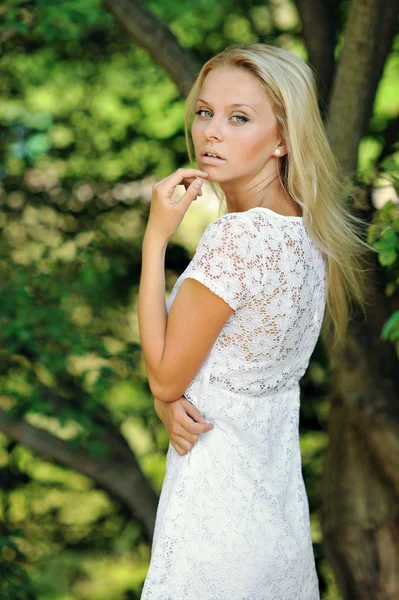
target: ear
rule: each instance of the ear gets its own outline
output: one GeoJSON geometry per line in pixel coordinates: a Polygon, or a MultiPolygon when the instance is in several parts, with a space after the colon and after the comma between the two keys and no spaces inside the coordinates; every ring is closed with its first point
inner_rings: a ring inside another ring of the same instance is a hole
{"type": "Polygon", "coordinates": [[[279,153],[278,158],[280,158],[288,153],[287,147],[285,144],[281,143],[277,146],[280,151],[280,155],[279,153]]]}

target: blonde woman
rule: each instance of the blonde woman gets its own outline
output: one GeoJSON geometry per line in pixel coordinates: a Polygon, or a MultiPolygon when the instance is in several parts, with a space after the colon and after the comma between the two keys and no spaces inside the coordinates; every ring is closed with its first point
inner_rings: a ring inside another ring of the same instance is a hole
{"type": "Polygon", "coordinates": [[[186,101],[186,135],[189,156],[193,164],[192,142],[198,167],[178,170],[154,186],[150,214],[143,244],[143,260],[138,305],[140,334],[147,373],[158,413],[167,426],[171,439],[156,521],[150,563],[141,598],[147,600],[320,600],[309,523],[309,507],[301,470],[299,435],[300,384],[324,322],[334,328],[336,344],[344,338],[350,297],[364,304],[364,288],[359,263],[365,245],[355,228],[361,221],[351,216],[344,203],[345,194],[320,116],[312,71],[306,63],[289,52],[269,45],[256,44],[249,46],[233,45],[208,61],[201,70],[186,101]],[[165,307],[164,255],[169,238],[174,234],[191,203],[200,195],[203,178],[210,182],[227,210],[206,228],[191,263],[178,278],[165,307]],[[170,201],[177,184],[185,184],[186,192],[178,204],[170,201]]]}

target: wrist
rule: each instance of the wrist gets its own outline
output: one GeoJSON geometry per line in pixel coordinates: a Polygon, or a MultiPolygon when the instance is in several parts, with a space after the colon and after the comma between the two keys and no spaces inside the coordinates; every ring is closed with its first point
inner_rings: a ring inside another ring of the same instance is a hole
{"type": "Polygon", "coordinates": [[[166,248],[170,238],[167,238],[157,230],[153,226],[147,225],[143,240],[143,244],[150,245],[156,245],[163,249],[166,248]]]}

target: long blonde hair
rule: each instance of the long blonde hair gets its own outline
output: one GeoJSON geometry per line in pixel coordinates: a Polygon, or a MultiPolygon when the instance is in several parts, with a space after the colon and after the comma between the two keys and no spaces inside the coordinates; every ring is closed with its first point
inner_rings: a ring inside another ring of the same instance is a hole
{"type": "MultiPolygon", "coordinates": [[[[343,181],[339,165],[331,150],[319,110],[315,80],[312,69],[302,59],[281,48],[260,43],[249,45],[231,45],[205,63],[191,89],[185,104],[185,132],[188,155],[191,162],[195,160],[191,135],[191,127],[194,116],[195,104],[206,76],[210,71],[218,67],[236,67],[250,72],[263,84],[266,94],[272,103],[282,138],[287,147],[288,153],[278,160],[281,186],[301,208],[305,226],[315,242],[323,253],[327,264],[327,298],[323,329],[332,327],[334,346],[344,341],[348,323],[350,303],[353,299],[361,308],[365,317],[365,305],[369,304],[367,297],[368,290],[367,269],[360,269],[361,264],[366,261],[366,251],[377,251],[361,238],[368,224],[350,212],[349,198],[354,196],[349,184],[343,181]]],[[[218,183],[209,182],[219,200],[219,208],[226,207],[224,194],[218,183]]]]}

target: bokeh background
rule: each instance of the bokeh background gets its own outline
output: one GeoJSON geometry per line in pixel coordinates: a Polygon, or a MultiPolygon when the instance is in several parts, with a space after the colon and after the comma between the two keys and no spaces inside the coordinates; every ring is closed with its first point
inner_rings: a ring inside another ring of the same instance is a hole
{"type": "MultiPolygon", "coordinates": [[[[0,600],[138,600],[148,567],[155,514],[164,474],[168,436],[155,412],[140,349],[136,305],[141,265],[141,245],[149,210],[152,184],[180,167],[189,167],[183,130],[184,99],[202,63],[229,44],[263,42],[284,47],[310,62],[317,76],[321,110],[334,151],[345,174],[356,184],[358,193],[351,209],[369,223],[364,235],[378,251],[372,259],[373,291],[367,320],[354,313],[345,349],[338,354],[325,341],[319,340],[301,384],[301,444],[304,478],[309,498],[313,542],[322,599],[377,600],[399,598],[399,452],[398,401],[399,310],[398,99],[398,0],[255,0],[245,1],[99,0],[34,1],[6,0],[0,7],[0,467],[0,600]]],[[[217,201],[205,183],[205,194],[190,207],[166,252],[166,295],[187,265],[207,224],[220,214],[217,201]]]]}

